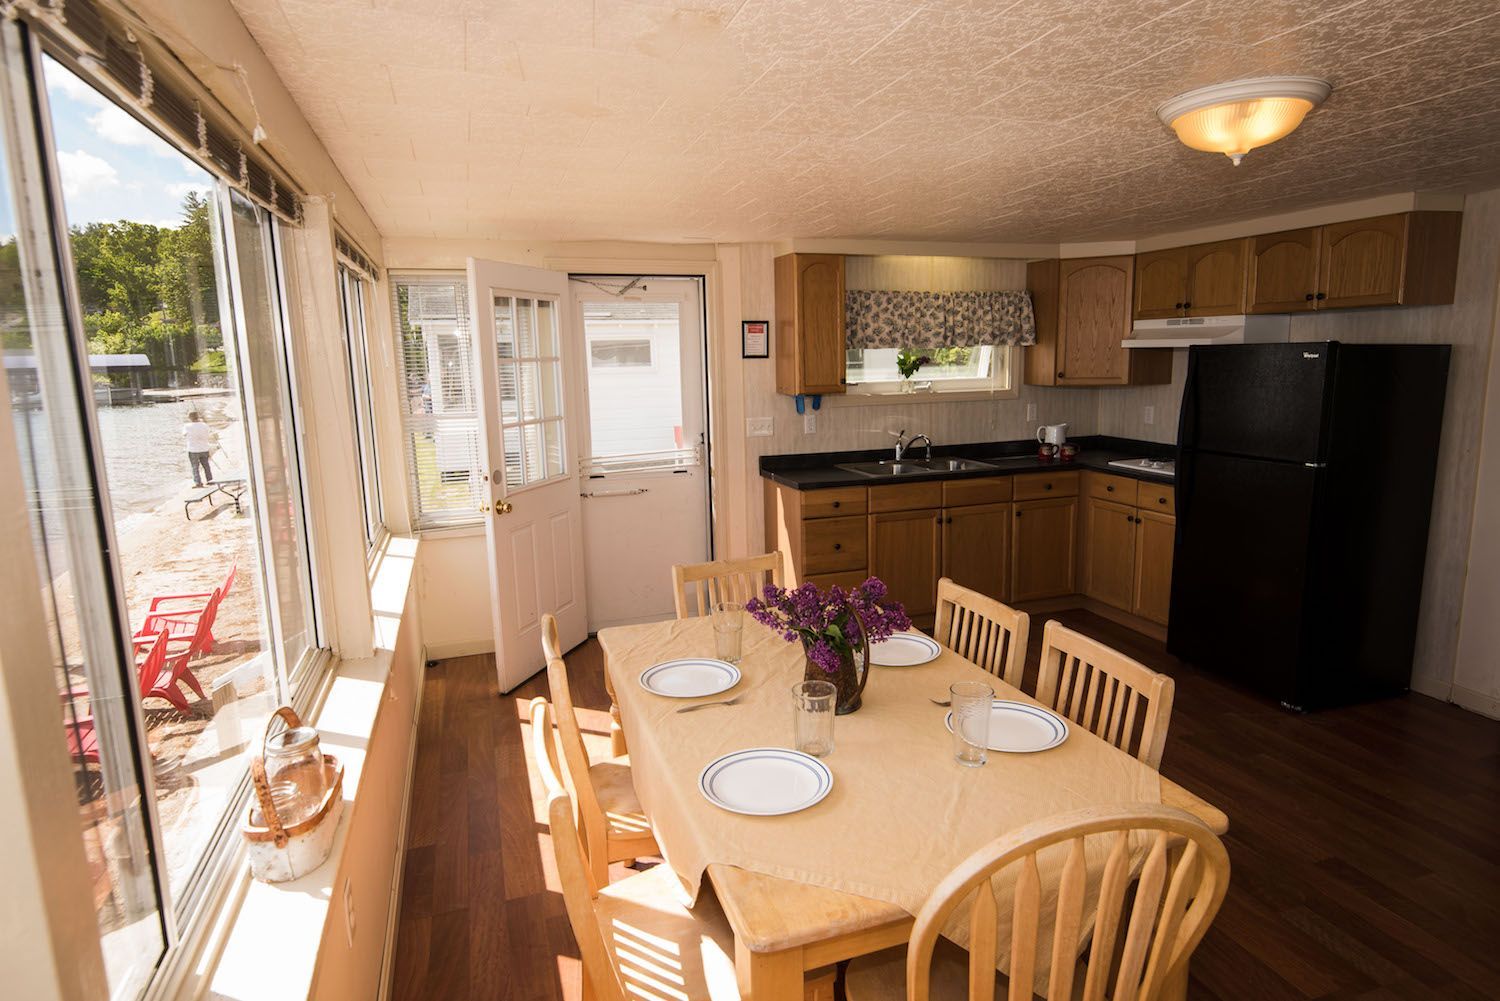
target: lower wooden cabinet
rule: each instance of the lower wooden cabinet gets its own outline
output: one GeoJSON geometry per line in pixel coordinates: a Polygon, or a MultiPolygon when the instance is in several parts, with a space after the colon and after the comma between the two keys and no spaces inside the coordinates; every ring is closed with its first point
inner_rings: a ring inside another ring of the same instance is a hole
{"type": "Polygon", "coordinates": [[[1129,610],[1135,615],[1163,625],[1168,621],[1175,536],[1175,516],[1144,509],[1137,512],[1135,528],[1135,570],[1133,603],[1129,610]]]}
{"type": "Polygon", "coordinates": [[[1058,497],[1048,499],[1020,501],[1013,504],[1010,571],[1010,601],[1019,602],[1062,596],[1076,592],[1075,573],[1078,497],[1058,497]]]}
{"type": "Polygon", "coordinates": [[[1084,532],[1083,593],[1089,597],[1127,611],[1132,607],[1135,588],[1137,536],[1136,529],[1137,509],[1120,503],[1089,497],[1086,502],[1084,532]]]}
{"type": "Polygon", "coordinates": [[[1007,559],[1011,524],[1011,506],[1008,502],[947,508],[943,509],[942,544],[942,575],[962,585],[1003,601],[1009,599],[1008,563],[1007,559]]]}
{"type": "Polygon", "coordinates": [[[940,576],[942,545],[942,509],[928,509],[871,514],[868,518],[868,573],[879,578],[887,585],[890,595],[901,602],[912,620],[922,622],[933,616],[936,609],[936,587],[940,576]]]}

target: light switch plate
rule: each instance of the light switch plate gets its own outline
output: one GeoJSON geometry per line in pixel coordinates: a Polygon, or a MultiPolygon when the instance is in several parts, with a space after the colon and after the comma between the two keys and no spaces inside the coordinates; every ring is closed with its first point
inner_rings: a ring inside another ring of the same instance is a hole
{"type": "Polygon", "coordinates": [[[772,437],[774,426],[774,419],[770,417],[746,418],[746,431],[747,437],[772,437]]]}
{"type": "Polygon", "coordinates": [[[1145,425],[1150,425],[1154,424],[1155,408],[1149,405],[1144,407],[1143,420],[1145,425]]]}
{"type": "Polygon", "coordinates": [[[1037,417],[1037,407],[1035,403],[1027,403],[1025,411],[1025,421],[1034,421],[1037,417]]]}
{"type": "Polygon", "coordinates": [[[815,434],[817,431],[817,411],[809,409],[803,414],[803,434],[815,434]]]}

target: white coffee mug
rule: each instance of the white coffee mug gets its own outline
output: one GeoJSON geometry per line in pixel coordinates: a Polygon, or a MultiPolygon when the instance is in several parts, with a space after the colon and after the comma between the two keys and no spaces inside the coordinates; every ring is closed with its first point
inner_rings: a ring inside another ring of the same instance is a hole
{"type": "Polygon", "coordinates": [[[1066,429],[1070,426],[1066,423],[1040,426],[1037,432],[1037,442],[1042,443],[1062,446],[1066,440],[1066,429]]]}

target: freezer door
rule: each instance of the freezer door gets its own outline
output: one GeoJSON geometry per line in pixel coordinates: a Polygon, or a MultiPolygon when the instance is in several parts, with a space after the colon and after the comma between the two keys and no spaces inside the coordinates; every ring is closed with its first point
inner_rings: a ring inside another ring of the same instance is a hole
{"type": "Polygon", "coordinates": [[[1297,462],[1324,462],[1330,398],[1329,389],[1338,345],[1335,341],[1294,344],[1264,344],[1192,347],[1179,427],[1179,448],[1297,462]]]}
{"type": "Polygon", "coordinates": [[[1178,456],[1177,523],[1168,638],[1168,651],[1201,669],[1230,677],[1288,704],[1299,705],[1300,674],[1305,663],[1302,637],[1307,624],[1306,580],[1321,471],[1298,463],[1279,462],[1191,451],[1178,456]]]}

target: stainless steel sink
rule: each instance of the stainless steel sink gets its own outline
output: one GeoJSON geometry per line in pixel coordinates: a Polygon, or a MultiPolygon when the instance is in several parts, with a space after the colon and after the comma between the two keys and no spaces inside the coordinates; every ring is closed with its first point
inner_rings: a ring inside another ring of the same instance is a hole
{"type": "Polygon", "coordinates": [[[885,477],[946,472],[963,472],[995,469],[991,464],[972,459],[952,458],[923,459],[883,460],[859,463],[839,464],[837,468],[871,477],[885,477]]]}

